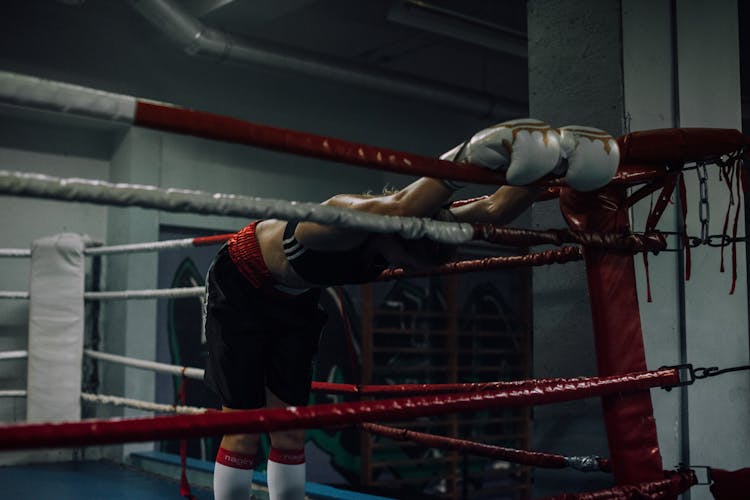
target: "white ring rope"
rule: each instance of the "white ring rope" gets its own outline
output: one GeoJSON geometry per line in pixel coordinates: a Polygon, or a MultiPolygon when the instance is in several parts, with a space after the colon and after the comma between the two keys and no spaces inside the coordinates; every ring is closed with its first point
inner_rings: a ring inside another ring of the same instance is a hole
{"type": "Polygon", "coordinates": [[[164,241],[128,244],[93,247],[89,247],[84,250],[84,255],[102,255],[156,251],[167,249],[172,249],[193,247],[195,238],[187,238],[183,239],[169,240],[164,241]]]}
{"type": "MultiPolygon", "coordinates": [[[[84,248],[84,254],[93,256],[98,255],[104,255],[130,253],[156,251],[171,249],[187,248],[196,246],[195,242],[195,238],[178,239],[152,242],[105,246],[95,246],[84,248]]],[[[31,257],[31,249],[15,248],[7,248],[5,249],[0,249],[0,257],[31,257]]],[[[214,244],[221,244],[219,241],[214,244]]]]}
{"type": "MultiPolygon", "coordinates": [[[[182,288],[162,289],[127,290],[123,291],[92,291],[84,292],[84,298],[87,300],[109,300],[132,299],[173,298],[203,297],[205,294],[205,287],[180,287],[182,288]]],[[[29,292],[17,291],[0,291],[0,299],[28,300],[30,296],[29,292]]]]}
{"type": "Polygon", "coordinates": [[[0,102],[8,103],[14,105],[30,106],[40,109],[120,122],[131,124],[135,115],[136,101],[134,97],[106,92],[71,84],[46,80],[30,76],[22,75],[4,71],[0,71],[0,102]]]}
{"type": "Polygon", "coordinates": [[[0,194],[35,197],[121,206],[136,206],[167,211],[244,217],[248,219],[259,218],[278,218],[286,220],[302,220],[351,229],[357,229],[379,233],[396,233],[408,239],[427,237],[436,241],[456,244],[469,242],[475,233],[471,224],[446,222],[414,217],[386,216],[306,202],[301,202],[179,189],[165,189],[154,186],[123,184],[116,184],[98,180],[56,177],[38,174],[0,170],[0,194]]]}
{"type": "Polygon", "coordinates": [[[27,395],[27,391],[25,390],[0,390],[0,397],[26,397],[27,395]]]}
{"type": "Polygon", "coordinates": [[[0,249],[0,257],[30,257],[31,253],[30,249],[14,248],[6,248],[4,249],[0,249]]]}
{"type": "Polygon", "coordinates": [[[157,362],[137,359],[88,349],[84,349],[84,354],[92,358],[133,367],[163,373],[180,376],[184,374],[188,378],[202,380],[204,373],[203,369],[188,367],[183,367],[157,362]]]}
{"type": "Polygon", "coordinates": [[[8,351],[0,352],[0,361],[9,360],[28,359],[28,351],[24,350],[15,350],[13,351],[8,351]]]}
{"type": "Polygon", "coordinates": [[[164,413],[193,414],[201,414],[209,410],[205,408],[177,405],[169,405],[149,402],[140,400],[109,395],[104,395],[88,393],[81,393],[81,399],[88,402],[120,406],[149,411],[164,413]]]}
{"type": "Polygon", "coordinates": [[[205,293],[205,287],[181,287],[183,288],[161,289],[127,290],[121,291],[91,291],[83,293],[86,300],[107,300],[130,299],[172,298],[202,297],[205,293]]]}

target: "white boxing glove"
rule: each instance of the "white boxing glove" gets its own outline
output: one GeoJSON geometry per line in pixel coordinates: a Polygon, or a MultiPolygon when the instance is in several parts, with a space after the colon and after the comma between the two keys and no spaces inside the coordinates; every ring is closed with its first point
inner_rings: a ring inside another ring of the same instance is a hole
{"type": "MultiPolygon", "coordinates": [[[[441,160],[454,161],[459,161],[458,156],[460,152],[464,149],[467,144],[467,141],[456,146],[450,150],[444,153],[439,157],[441,160]]],[[[442,183],[448,188],[455,191],[464,187],[466,183],[462,181],[447,179],[442,179],[442,183]]]]}
{"type": "Polygon", "coordinates": [[[569,186],[578,191],[590,191],[598,189],[609,183],[615,175],[619,165],[620,157],[619,147],[616,140],[606,132],[592,127],[571,125],[559,128],[561,152],[561,160],[559,171],[569,186]]]}
{"type": "Polygon", "coordinates": [[[477,132],[468,142],[455,147],[440,158],[466,162],[494,170],[499,170],[505,173],[508,184],[515,185],[523,185],[531,183],[543,177],[552,171],[559,162],[561,152],[558,131],[541,121],[529,118],[524,118],[501,123],[477,132]]]}

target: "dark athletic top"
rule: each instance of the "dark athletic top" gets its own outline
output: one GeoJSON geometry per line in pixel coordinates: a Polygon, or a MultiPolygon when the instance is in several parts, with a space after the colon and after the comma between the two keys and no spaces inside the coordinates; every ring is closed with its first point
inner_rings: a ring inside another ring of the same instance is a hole
{"type": "Polygon", "coordinates": [[[364,283],[373,281],[380,273],[388,267],[386,260],[380,255],[376,255],[371,258],[365,256],[366,241],[354,248],[341,251],[323,251],[315,250],[305,247],[295,239],[294,234],[298,221],[289,221],[286,226],[283,238],[283,248],[288,261],[296,273],[303,279],[312,284],[323,286],[364,283]]]}

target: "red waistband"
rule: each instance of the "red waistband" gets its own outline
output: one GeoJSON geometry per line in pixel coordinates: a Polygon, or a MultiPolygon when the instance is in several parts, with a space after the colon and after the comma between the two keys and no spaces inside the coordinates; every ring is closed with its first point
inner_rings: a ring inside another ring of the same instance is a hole
{"type": "Polygon", "coordinates": [[[227,243],[230,257],[232,261],[237,267],[240,272],[251,284],[257,288],[265,287],[273,282],[271,274],[262,256],[259,244],[255,233],[257,224],[261,221],[255,221],[242,229],[232,238],[227,243]]]}
{"type": "Polygon", "coordinates": [[[253,454],[248,454],[227,450],[220,446],[215,461],[220,464],[233,468],[246,470],[255,468],[257,460],[257,455],[253,454]]]}
{"type": "Polygon", "coordinates": [[[268,456],[268,460],[278,463],[290,465],[297,465],[305,463],[305,450],[303,449],[287,450],[271,447],[268,456]]]}

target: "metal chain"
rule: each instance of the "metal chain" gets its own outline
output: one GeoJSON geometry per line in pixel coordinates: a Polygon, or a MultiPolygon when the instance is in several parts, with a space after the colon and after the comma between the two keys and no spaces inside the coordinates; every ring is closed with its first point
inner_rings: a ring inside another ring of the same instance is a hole
{"type": "Polygon", "coordinates": [[[698,165],[697,172],[699,183],[699,193],[700,197],[699,206],[699,217],[701,224],[701,231],[700,242],[704,244],[709,244],[710,242],[709,230],[710,212],[710,207],[708,195],[708,175],[705,162],[698,165]]]}
{"type": "Polygon", "coordinates": [[[725,247],[730,245],[733,243],[743,243],[747,241],[747,236],[739,237],[731,237],[725,234],[723,235],[710,235],[709,237],[708,246],[715,247],[725,247]]]}
{"type": "Polygon", "coordinates": [[[720,234],[708,235],[707,241],[704,242],[700,237],[694,236],[688,237],[687,245],[685,245],[684,238],[684,233],[673,231],[659,231],[663,235],[676,237],[676,245],[659,251],[662,252],[680,252],[684,250],[686,246],[694,248],[704,245],[711,247],[726,247],[736,243],[745,243],[749,240],[747,236],[732,237],[724,234],[720,234]]]}
{"type": "MultiPolygon", "coordinates": [[[[710,207],[708,187],[708,178],[707,163],[702,162],[693,167],[696,171],[699,183],[699,219],[701,224],[700,237],[688,237],[687,246],[694,248],[702,245],[706,245],[712,247],[725,247],[735,243],[747,242],[747,237],[738,237],[734,238],[724,234],[717,234],[713,235],[709,234],[710,211],[710,207]]],[[[678,236],[678,247],[665,249],[666,252],[682,251],[686,245],[682,240],[684,234],[680,232],[661,231],[666,235],[674,235],[678,236]]],[[[727,164],[727,162],[717,162],[720,167],[727,164]]]]}
{"type": "MultiPolygon", "coordinates": [[[[720,176],[727,176],[732,174],[727,170],[739,160],[750,161],[750,148],[744,148],[726,156],[707,158],[701,161],[683,165],[680,170],[684,172],[695,169],[699,183],[699,215],[701,226],[700,237],[695,236],[689,237],[685,240],[685,233],[678,231],[659,231],[664,235],[677,236],[677,245],[659,251],[662,252],[679,252],[684,251],[686,246],[693,248],[705,245],[712,247],[725,247],[737,243],[747,243],[750,238],[746,236],[732,237],[726,234],[709,234],[710,210],[710,204],[708,196],[708,174],[707,165],[716,164],[719,168],[720,176]]],[[[739,168],[748,168],[741,165],[739,168]]]]}

